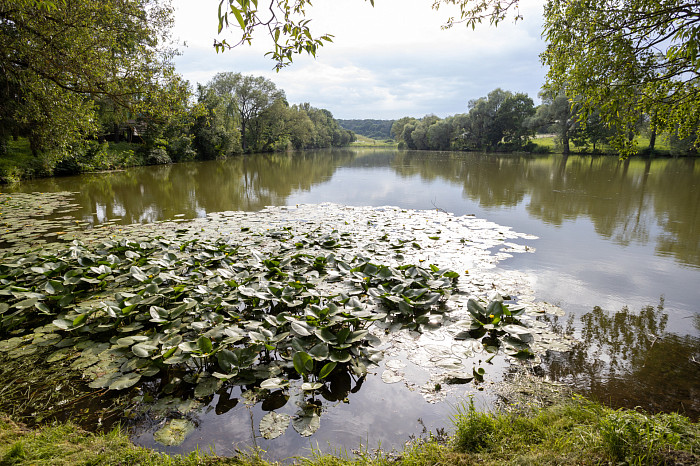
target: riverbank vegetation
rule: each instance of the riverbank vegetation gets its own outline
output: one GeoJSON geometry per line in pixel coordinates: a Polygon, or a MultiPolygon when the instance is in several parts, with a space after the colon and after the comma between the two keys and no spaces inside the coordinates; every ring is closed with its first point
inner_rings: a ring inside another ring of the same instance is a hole
{"type": "Polygon", "coordinates": [[[220,158],[243,153],[345,146],[355,138],[352,132],[342,129],[327,110],[314,108],[309,104],[289,105],[283,91],[263,77],[245,76],[238,73],[221,73],[210,82],[195,89],[175,72],[173,60],[177,52],[169,35],[173,20],[173,10],[169,3],[155,0],[58,3],[24,0],[0,3],[0,140],[0,184],[25,178],[121,168],[128,166],[220,158]]]}
{"type": "Polygon", "coordinates": [[[352,131],[358,135],[377,140],[392,139],[391,130],[394,120],[362,119],[339,119],[338,122],[344,128],[352,131]]]}
{"type": "MultiPolygon", "coordinates": [[[[700,430],[696,424],[677,414],[652,415],[634,410],[614,410],[578,397],[544,407],[532,408],[524,411],[483,413],[475,411],[468,402],[457,408],[447,435],[443,430],[434,433],[426,432],[419,438],[413,439],[403,451],[370,450],[367,446],[359,446],[354,457],[347,454],[329,455],[312,451],[308,457],[287,459],[284,464],[320,465],[472,465],[534,464],[541,465],[568,464],[629,464],[646,465],[669,464],[696,464],[700,459],[700,430]]],[[[185,456],[170,456],[131,444],[125,431],[119,429],[103,434],[87,433],[71,423],[48,425],[32,430],[7,418],[0,418],[0,465],[51,464],[88,464],[197,465],[224,464],[268,466],[282,464],[267,458],[264,451],[231,452],[238,456],[222,457],[207,453],[207,445],[201,445],[199,450],[185,456]]]]}
{"type": "MultiPolygon", "coordinates": [[[[405,117],[395,121],[392,126],[391,133],[401,149],[426,150],[481,151],[508,152],[518,151],[539,153],[550,152],[572,153],[615,154],[619,153],[612,143],[615,132],[601,119],[599,111],[584,117],[571,104],[567,97],[562,94],[552,98],[546,94],[541,95],[543,103],[535,107],[533,100],[525,94],[506,91],[499,89],[494,90],[484,97],[470,101],[468,113],[451,116],[441,119],[434,115],[428,115],[420,119],[405,117]]],[[[640,117],[634,132],[630,136],[642,153],[649,155],[692,155],[696,153],[692,137],[681,138],[676,131],[659,134],[648,118],[640,117]]]]}

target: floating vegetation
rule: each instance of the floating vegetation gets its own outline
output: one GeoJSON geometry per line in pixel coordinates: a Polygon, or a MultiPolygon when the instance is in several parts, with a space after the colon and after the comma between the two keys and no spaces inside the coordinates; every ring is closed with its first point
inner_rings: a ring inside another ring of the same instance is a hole
{"type": "Polygon", "coordinates": [[[184,419],[172,419],[165,424],[162,428],[158,430],[153,434],[156,441],[167,446],[176,446],[182,444],[187,436],[195,430],[196,426],[191,421],[184,419]]]}
{"type": "Polygon", "coordinates": [[[75,193],[65,192],[58,193],[18,193],[8,194],[0,193],[0,248],[6,251],[19,252],[24,252],[32,248],[40,247],[50,241],[71,240],[75,239],[74,233],[81,231],[85,228],[84,222],[69,215],[54,219],[58,214],[72,212],[78,210],[80,205],[71,202],[75,193]]]}
{"type": "Polygon", "coordinates": [[[155,439],[167,445],[178,445],[194,426],[185,416],[217,395],[222,413],[239,401],[226,398],[232,386],[241,386],[241,399],[247,404],[261,402],[273,407],[258,425],[262,436],[271,439],[283,434],[289,424],[303,437],[319,430],[323,407],[314,395],[329,392],[329,381],[343,372],[355,378],[357,385],[389,355],[398,357],[386,362],[382,378],[387,384],[405,381],[400,353],[410,354],[408,361],[432,373],[425,399],[435,401],[447,393],[440,385],[483,381],[485,371],[469,360],[477,353],[504,353],[517,360],[536,357],[532,348],[550,337],[525,312],[527,308],[497,294],[485,300],[486,290],[500,287],[479,277],[497,263],[490,249],[517,250],[516,245],[504,240],[527,237],[489,222],[437,212],[408,211],[392,208],[352,208],[326,204],[293,208],[269,208],[259,213],[225,212],[184,223],[166,222],[122,227],[106,239],[104,230],[81,231],[77,242],[44,244],[40,251],[10,248],[0,263],[0,359],[40,358],[44,363],[79,375],[91,389],[135,393],[139,408],[168,420],[155,439]],[[292,416],[275,412],[289,401],[292,392],[299,410],[292,416]]]}

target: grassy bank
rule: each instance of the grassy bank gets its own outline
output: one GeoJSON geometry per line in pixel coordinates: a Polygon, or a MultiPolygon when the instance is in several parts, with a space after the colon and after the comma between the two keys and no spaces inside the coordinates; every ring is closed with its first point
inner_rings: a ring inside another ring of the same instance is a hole
{"type": "Polygon", "coordinates": [[[397,147],[397,143],[391,139],[383,140],[377,140],[360,135],[356,133],[356,141],[351,143],[349,147],[397,147]]]}
{"type": "MultiPolygon", "coordinates": [[[[584,146],[575,146],[572,141],[570,144],[570,154],[590,154],[617,155],[616,151],[606,144],[600,144],[596,145],[595,150],[592,144],[587,144],[584,146]]],[[[652,155],[664,157],[671,156],[687,156],[687,153],[681,153],[673,149],[670,143],[668,135],[660,135],[657,139],[654,150],[652,155]]],[[[552,136],[538,136],[531,141],[544,151],[555,153],[560,153],[562,149],[560,143],[552,136]]],[[[650,155],[649,146],[650,139],[646,136],[637,136],[636,139],[639,154],[644,155],[650,155]]]]}
{"type": "MultiPolygon", "coordinates": [[[[630,410],[613,410],[579,397],[575,397],[550,406],[517,413],[478,413],[468,403],[457,409],[452,421],[454,434],[440,437],[431,435],[415,441],[402,452],[389,454],[367,452],[353,458],[317,454],[307,458],[293,458],[294,464],[315,465],[383,465],[387,464],[416,465],[478,465],[633,464],[637,465],[680,464],[700,464],[700,432],[698,425],[679,415],[673,414],[650,415],[630,410]]],[[[197,452],[184,456],[169,456],[132,445],[123,431],[116,430],[106,434],[85,433],[70,423],[28,430],[6,418],[0,420],[0,465],[67,464],[115,465],[124,464],[159,465],[163,464],[182,465],[232,464],[249,465],[274,465],[279,464],[265,459],[265,453],[247,454],[234,458],[223,458],[197,452]]]]}

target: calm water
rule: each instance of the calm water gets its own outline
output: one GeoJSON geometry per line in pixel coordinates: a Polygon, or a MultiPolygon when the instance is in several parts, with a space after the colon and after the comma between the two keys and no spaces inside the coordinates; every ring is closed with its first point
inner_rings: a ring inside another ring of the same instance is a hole
{"type": "MultiPolygon", "coordinates": [[[[615,406],[642,406],[652,410],[677,410],[697,419],[700,408],[700,159],[627,160],[623,163],[612,157],[515,156],[360,149],[242,157],[224,161],[139,168],[121,172],[27,182],[13,189],[24,191],[76,191],[83,219],[96,223],[112,220],[128,223],[169,219],[182,213],[187,219],[225,210],[258,210],[265,206],[328,202],[352,205],[390,205],[418,209],[443,209],[457,215],[472,214],[541,238],[527,243],[536,249],[536,254],[519,254],[499,265],[532,274],[537,298],[563,307],[568,316],[554,320],[553,325],[576,334],[582,343],[573,353],[546,355],[541,369],[551,377],[574,384],[578,390],[615,406]]],[[[342,431],[327,430],[314,440],[322,444],[344,438],[347,447],[384,437],[384,446],[395,446],[421,430],[421,421],[429,426],[444,425],[451,408],[445,404],[427,405],[418,394],[394,386],[372,387],[383,382],[369,379],[348,405],[340,405],[334,412],[342,431]],[[386,409],[387,417],[362,419],[376,409],[386,409]],[[422,406],[417,413],[406,406],[422,406]]],[[[205,445],[225,431],[250,432],[248,407],[228,408],[239,415],[219,416],[219,422],[203,422],[193,442],[205,445]]],[[[291,454],[309,446],[308,442],[286,434],[287,440],[261,447],[291,454]]],[[[350,381],[338,381],[338,394],[348,393],[350,381]]],[[[217,451],[223,454],[236,446],[217,444],[217,451]]]]}

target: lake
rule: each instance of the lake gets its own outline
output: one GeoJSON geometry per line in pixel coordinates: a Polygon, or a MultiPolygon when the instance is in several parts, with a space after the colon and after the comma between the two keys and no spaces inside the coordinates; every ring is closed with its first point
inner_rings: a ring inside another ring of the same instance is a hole
{"type": "MultiPolygon", "coordinates": [[[[129,224],[204,217],[216,211],[257,211],[267,206],[292,206],[327,202],[352,206],[397,206],[404,209],[444,211],[456,216],[473,215],[540,239],[517,240],[533,253],[517,254],[498,263],[500,269],[526,274],[537,299],[556,305],[565,311],[564,317],[547,316],[542,319],[559,332],[573,334],[580,342],[570,353],[546,352],[536,372],[571,385],[579,392],[616,407],[640,407],[653,411],[678,411],[696,419],[700,413],[700,291],[700,159],[634,159],[623,161],[607,156],[514,155],[398,151],[390,149],[351,149],[238,157],[230,160],[135,168],[119,172],[37,180],[3,188],[3,192],[76,192],[76,218],[94,225],[102,223],[129,224]]],[[[337,400],[323,419],[324,426],[311,440],[288,434],[272,442],[257,438],[250,424],[264,413],[264,407],[232,403],[220,416],[219,409],[200,413],[197,431],[182,446],[164,449],[173,453],[213,444],[220,455],[257,444],[277,457],[308,452],[309,445],[329,448],[384,447],[397,447],[424,428],[449,427],[450,403],[428,404],[420,394],[399,384],[384,384],[379,377],[369,377],[358,388],[352,380],[337,381],[337,400]]],[[[135,442],[154,447],[151,426],[141,426],[135,432],[135,442]]],[[[488,407],[494,397],[487,392],[470,391],[482,407],[488,407]]]]}

